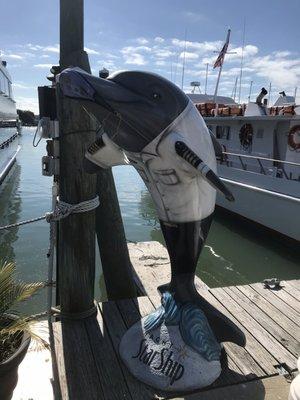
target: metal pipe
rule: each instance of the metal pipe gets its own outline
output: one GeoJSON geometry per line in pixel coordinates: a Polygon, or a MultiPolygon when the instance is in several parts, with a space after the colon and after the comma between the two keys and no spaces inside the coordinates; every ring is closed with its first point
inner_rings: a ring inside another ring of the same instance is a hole
{"type": "Polygon", "coordinates": [[[261,90],[260,94],[257,96],[256,101],[257,104],[262,104],[262,100],[264,96],[269,92],[263,87],[261,90]]]}
{"type": "Polygon", "coordinates": [[[209,63],[206,63],[206,71],[205,86],[205,94],[207,94],[207,88],[208,74],[208,67],[209,63]]]}

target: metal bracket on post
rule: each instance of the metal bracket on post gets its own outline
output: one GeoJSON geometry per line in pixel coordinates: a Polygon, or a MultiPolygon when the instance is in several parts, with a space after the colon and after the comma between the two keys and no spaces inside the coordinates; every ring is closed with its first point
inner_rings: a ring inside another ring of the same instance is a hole
{"type": "Polygon", "coordinates": [[[43,156],[42,159],[42,173],[44,176],[48,176],[59,175],[59,160],[60,159],[49,156],[43,156]]]}

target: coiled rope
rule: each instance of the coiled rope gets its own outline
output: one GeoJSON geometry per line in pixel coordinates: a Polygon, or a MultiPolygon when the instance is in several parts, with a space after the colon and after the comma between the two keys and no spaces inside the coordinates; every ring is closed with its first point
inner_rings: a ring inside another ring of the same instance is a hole
{"type": "Polygon", "coordinates": [[[0,231],[13,228],[43,220],[46,220],[48,223],[58,221],[72,214],[78,213],[82,213],[91,211],[97,208],[100,204],[98,195],[96,197],[90,200],[84,201],[77,204],[71,204],[61,201],[57,201],[56,206],[53,212],[48,212],[44,215],[39,217],[30,219],[7,225],[0,227],[0,231]]]}

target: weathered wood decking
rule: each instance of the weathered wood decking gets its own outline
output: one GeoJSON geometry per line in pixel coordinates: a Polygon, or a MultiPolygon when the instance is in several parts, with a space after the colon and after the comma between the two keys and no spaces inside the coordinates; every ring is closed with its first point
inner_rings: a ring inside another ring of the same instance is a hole
{"type": "Polygon", "coordinates": [[[186,399],[232,399],[287,399],[288,381],[280,374],[288,375],[296,370],[296,361],[300,354],[300,281],[290,281],[282,282],[282,289],[275,291],[264,289],[262,283],[232,287],[209,289],[200,279],[196,280],[197,287],[203,297],[229,317],[245,332],[247,339],[246,348],[241,348],[231,343],[224,343],[228,359],[228,368],[224,369],[219,379],[210,387],[198,393],[190,394],[172,394],[160,393],[134,379],[118,357],[118,348],[120,340],[125,331],[142,316],[150,312],[161,303],[155,287],[169,281],[169,262],[166,250],[156,242],[129,244],[131,258],[136,274],[136,283],[143,296],[133,300],[99,303],[97,319],[91,318],[80,321],[65,321],[53,323],[53,351],[58,373],[57,381],[61,392],[62,399],[81,400],[108,399],[117,400],[121,399],[136,400],[161,398],[186,399]]]}

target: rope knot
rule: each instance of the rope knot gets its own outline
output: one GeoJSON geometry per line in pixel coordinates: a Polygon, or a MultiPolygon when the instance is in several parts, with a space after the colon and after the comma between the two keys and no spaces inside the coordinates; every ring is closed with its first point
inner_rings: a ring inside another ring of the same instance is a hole
{"type": "Polygon", "coordinates": [[[58,201],[56,205],[55,209],[52,213],[48,213],[46,214],[46,218],[47,222],[58,221],[74,213],[81,213],[91,211],[98,207],[100,203],[99,201],[99,197],[97,195],[95,198],[75,204],[70,204],[62,201],[58,201]]]}

